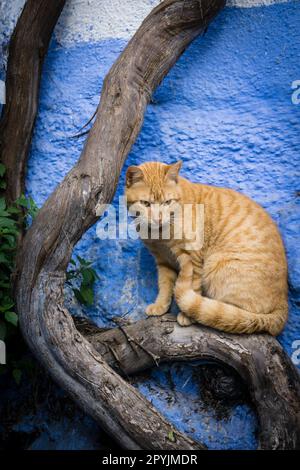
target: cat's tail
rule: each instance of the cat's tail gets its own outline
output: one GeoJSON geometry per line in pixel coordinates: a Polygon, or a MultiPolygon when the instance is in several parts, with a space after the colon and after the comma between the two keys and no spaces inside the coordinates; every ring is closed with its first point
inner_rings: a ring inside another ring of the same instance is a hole
{"type": "Polygon", "coordinates": [[[267,332],[274,336],[278,335],[282,330],[287,318],[288,308],[286,303],[277,306],[274,310],[269,313],[254,313],[224,302],[199,295],[191,288],[189,268],[190,267],[186,266],[186,273],[184,269],[180,271],[180,282],[176,283],[175,294],[177,303],[182,312],[191,319],[199,323],[230,333],[244,333],[267,332]]]}
{"type": "Polygon", "coordinates": [[[263,314],[250,312],[242,309],[233,305],[224,303],[220,301],[201,296],[190,288],[180,295],[176,295],[176,299],[181,311],[191,319],[204,325],[212,327],[230,333],[244,333],[267,332],[274,336],[278,335],[283,328],[287,317],[287,308],[284,306],[276,308],[270,313],[263,314]]]}

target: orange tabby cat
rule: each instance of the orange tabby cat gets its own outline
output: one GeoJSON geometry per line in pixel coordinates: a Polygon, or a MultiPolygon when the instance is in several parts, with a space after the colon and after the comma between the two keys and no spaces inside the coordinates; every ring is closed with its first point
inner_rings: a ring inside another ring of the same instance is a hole
{"type": "Polygon", "coordinates": [[[283,244],[275,224],[262,208],[247,197],[232,190],[194,183],[178,176],[181,162],[170,165],[157,162],[149,162],[138,166],[129,166],[126,177],[126,195],[129,206],[139,212],[139,227],[152,225],[157,228],[159,235],[151,238],[143,237],[143,241],[155,257],[157,263],[159,291],[155,303],[148,306],[145,312],[149,315],[162,315],[168,311],[174,293],[181,312],[177,317],[178,323],[183,326],[196,322],[228,332],[241,333],[267,332],[273,335],[279,334],[285,324],[288,312],[287,295],[287,266],[283,244]],[[176,220],[171,214],[178,204],[183,208],[187,204],[192,204],[191,223],[196,226],[196,206],[201,203],[204,207],[203,245],[193,249],[184,229],[181,238],[174,237],[176,220]],[[162,239],[161,235],[164,223],[164,217],[171,224],[170,239],[162,239]],[[153,209],[159,207],[159,211],[153,209]]]}

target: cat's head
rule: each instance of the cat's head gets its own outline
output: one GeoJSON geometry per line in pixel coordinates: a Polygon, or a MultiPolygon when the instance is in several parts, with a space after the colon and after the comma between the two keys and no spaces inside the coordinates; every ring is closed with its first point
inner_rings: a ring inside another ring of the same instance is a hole
{"type": "Polygon", "coordinates": [[[170,215],[180,201],[181,197],[181,188],[179,184],[179,173],[182,163],[181,161],[170,165],[158,162],[148,162],[138,166],[130,166],[127,171],[126,178],[126,186],[125,193],[128,205],[131,210],[137,212],[142,219],[149,224],[161,226],[164,223],[168,223],[170,219],[170,215]]]}

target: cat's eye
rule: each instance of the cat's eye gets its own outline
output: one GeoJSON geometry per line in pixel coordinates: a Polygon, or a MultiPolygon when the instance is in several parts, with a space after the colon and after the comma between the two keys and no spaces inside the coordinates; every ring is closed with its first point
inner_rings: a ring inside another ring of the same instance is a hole
{"type": "Polygon", "coordinates": [[[164,201],[164,205],[170,205],[174,200],[173,199],[169,199],[169,200],[164,201]]]}
{"type": "Polygon", "coordinates": [[[144,200],[140,200],[140,203],[146,207],[150,207],[151,203],[148,201],[144,200]]]}

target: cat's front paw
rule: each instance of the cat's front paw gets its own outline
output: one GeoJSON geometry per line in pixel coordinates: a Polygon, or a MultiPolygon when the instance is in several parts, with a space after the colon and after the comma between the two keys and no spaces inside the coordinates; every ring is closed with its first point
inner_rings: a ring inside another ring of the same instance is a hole
{"type": "Polygon", "coordinates": [[[195,322],[184,314],[185,313],[180,312],[177,316],[177,321],[180,326],[189,326],[195,322]]]}
{"type": "Polygon", "coordinates": [[[168,307],[167,307],[164,305],[158,303],[155,303],[148,305],[146,309],[146,314],[149,316],[160,316],[164,314],[168,311],[168,307]]]}

